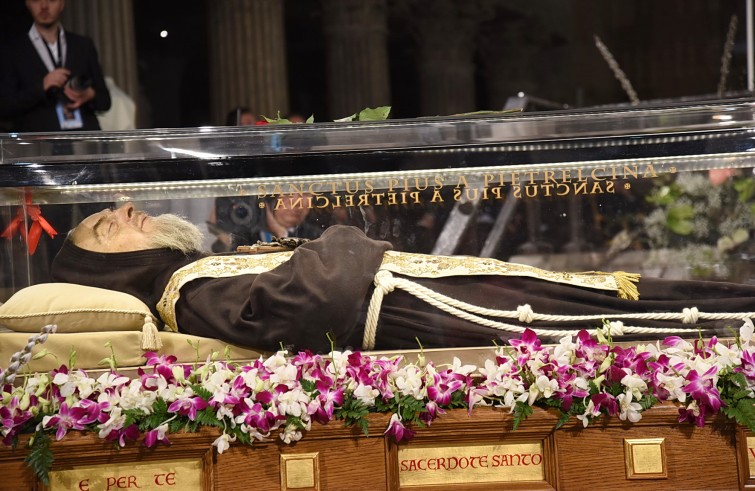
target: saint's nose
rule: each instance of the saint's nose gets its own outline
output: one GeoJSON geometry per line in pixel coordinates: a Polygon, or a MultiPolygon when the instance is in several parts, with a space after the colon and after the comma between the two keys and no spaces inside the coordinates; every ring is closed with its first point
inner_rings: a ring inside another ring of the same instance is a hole
{"type": "Polygon", "coordinates": [[[135,210],[135,205],[131,202],[127,202],[116,210],[115,212],[119,219],[124,221],[128,221],[134,216],[135,210]]]}

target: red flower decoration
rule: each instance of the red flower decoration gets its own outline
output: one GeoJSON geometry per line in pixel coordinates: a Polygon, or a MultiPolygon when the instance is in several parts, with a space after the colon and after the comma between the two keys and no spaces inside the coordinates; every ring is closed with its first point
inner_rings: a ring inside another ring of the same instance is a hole
{"type": "Polygon", "coordinates": [[[30,193],[25,194],[25,205],[18,208],[16,216],[0,235],[0,237],[10,240],[17,233],[26,241],[27,245],[28,255],[33,255],[37,247],[43,231],[47,233],[51,238],[58,234],[42,215],[40,206],[32,203],[32,197],[30,193]],[[28,231],[26,230],[25,225],[28,218],[32,223],[28,231]]]}

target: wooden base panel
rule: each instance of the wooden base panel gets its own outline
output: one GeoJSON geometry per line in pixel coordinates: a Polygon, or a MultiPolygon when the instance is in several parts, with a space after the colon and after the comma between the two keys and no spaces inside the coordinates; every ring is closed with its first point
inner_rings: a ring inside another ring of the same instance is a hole
{"type": "MultiPolygon", "coordinates": [[[[720,418],[710,420],[703,429],[676,422],[677,409],[669,405],[646,411],[638,424],[627,424],[613,417],[584,428],[577,421],[555,431],[556,414],[538,409],[514,432],[512,417],[507,411],[489,408],[476,408],[470,417],[465,410],[449,411],[428,428],[419,430],[411,442],[398,444],[383,435],[389,419],[383,415],[370,416],[370,437],[337,424],[315,425],[301,440],[291,446],[278,441],[259,443],[252,447],[236,444],[219,456],[211,445],[220,432],[210,429],[194,434],[170,435],[171,445],[149,449],[133,444],[119,450],[89,434],[69,434],[63,441],[54,443],[54,472],[73,475],[66,486],[84,491],[138,489],[184,490],[182,483],[192,482],[197,489],[231,491],[253,489],[304,491],[402,490],[421,491],[452,490],[582,490],[586,489],[721,490],[755,489],[755,460],[754,435],[720,418]],[[173,463],[187,460],[197,470],[171,472],[173,463]]],[[[0,490],[58,490],[61,486],[48,488],[36,481],[24,462],[23,440],[18,450],[0,448],[0,490]]]]}

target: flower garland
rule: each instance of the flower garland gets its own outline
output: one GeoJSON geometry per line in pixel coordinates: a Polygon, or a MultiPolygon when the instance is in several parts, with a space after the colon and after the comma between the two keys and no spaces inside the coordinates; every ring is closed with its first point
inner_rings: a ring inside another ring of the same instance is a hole
{"type": "Polygon", "coordinates": [[[27,461],[43,482],[52,464],[51,439],[62,440],[71,431],[96,431],[99,437],[122,446],[139,439],[146,447],[170,443],[169,434],[181,431],[195,432],[204,426],[215,426],[223,431],[213,444],[221,454],[234,442],[249,444],[278,437],[285,443],[297,442],[313,424],[339,420],[368,432],[366,415],[375,412],[392,414],[385,433],[399,441],[411,439],[417,429],[428,426],[448,409],[495,405],[513,411],[515,428],[537,407],[557,409],[561,414],[558,427],[574,416],[585,426],[605,413],[632,422],[640,421],[643,411],[662,401],[673,401],[679,406],[679,421],[703,426],[707,416],[720,412],[755,431],[755,331],[752,320],[746,319],[733,343],[716,340],[688,342],[674,336],[653,344],[622,347],[611,343],[609,322],[593,339],[586,331],[562,339],[558,345],[545,347],[530,329],[507,346],[497,348],[495,358],[486,360],[483,367],[464,365],[456,357],[451,365],[436,365],[422,356],[413,364],[401,357],[376,357],[365,353],[346,351],[323,356],[304,351],[289,357],[285,351],[241,365],[209,357],[204,364],[176,364],[176,357],[145,353],[146,362],[135,379],[118,374],[114,356],[108,359],[112,369],[95,379],[75,367],[75,356],[52,372],[30,374],[21,385],[4,384],[0,409],[0,435],[4,444],[16,446],[20,434],[34,432],[27,461]]]}

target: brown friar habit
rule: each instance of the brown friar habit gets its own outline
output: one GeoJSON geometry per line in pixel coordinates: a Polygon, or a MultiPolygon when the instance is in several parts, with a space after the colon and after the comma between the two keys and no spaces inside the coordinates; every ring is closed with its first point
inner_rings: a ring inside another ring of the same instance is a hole
{"type": "MultiPolygon", "coordinates": [[[[338,347],[361,348],[367,309],[374,287],[373,281],[390,244],[369,239],[356,228],[335,226],[328,229],[321,238],[300,246],[286,262],[268,272],[216,278],[197,278],[181,287],[174,313],[180,330],[189,334],[220,339],[234,344],[272,351],[282,346],[324,352],[331,348],[327,333],[331,333],[338,347]]],[[[700,312],[755,312],[755,287],[730,283],[641,279],[638,284],[640,300],[618,298],[615,291],[606,291],[518,276],[451,276],[439,278],[411,278],[414,282],[455,299],[497,310],[515,310],[526,303],[537,313],[567,315],[607,315],[611,321],[622,320],[622,314],[646,312],[679,312],[695,306],[700,312]]],[[[134,294],[154,307],[172,272],[198,258],[163,250],[106,254],[87,252],[67,242],[53,264],[54,280],[108,288],[134,294]]],[[[518,335],[455,317],[397,288],[383,298],[374,349],[402,349],[440,347],[487,346],[518,335]]],[[[552,321],[519,322],[515,319],[503,319],[508,324],[554,329],[595,328],[602,324],[601,320],[560,322],[552,321]]],[[[690,337],[697,337],[696,325],[705,330],[704,334],[731,334],[726,328],[738,328],[743,320],[703,320],[690,327],[690,337]]],[[[680,321],[638,321],[628,318],[624,324],[658,327],[684,327],[680,321]]],[[[659,335],[640,334],[633,338],[664,337],[659,335]]]]}

